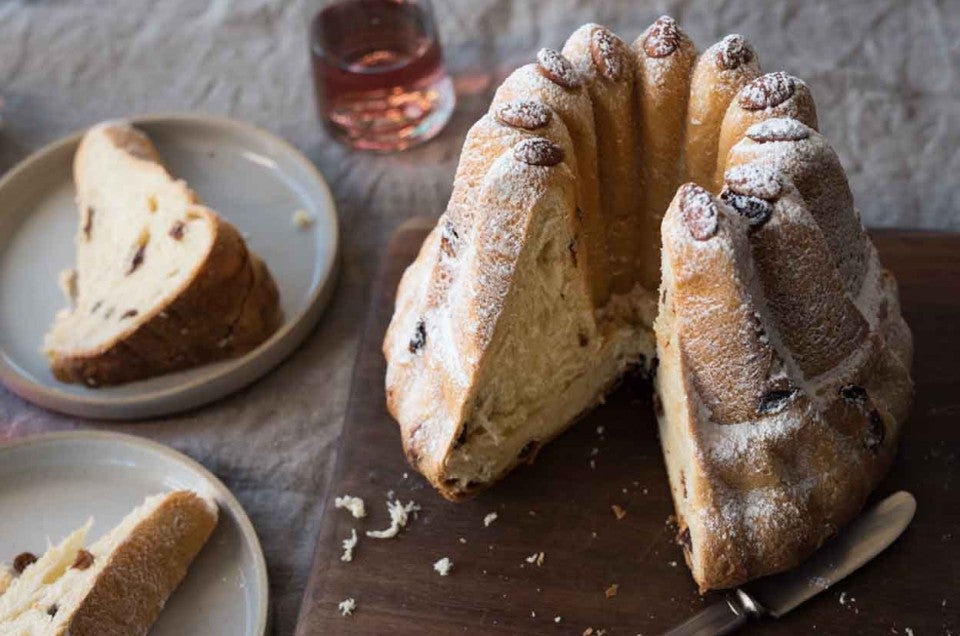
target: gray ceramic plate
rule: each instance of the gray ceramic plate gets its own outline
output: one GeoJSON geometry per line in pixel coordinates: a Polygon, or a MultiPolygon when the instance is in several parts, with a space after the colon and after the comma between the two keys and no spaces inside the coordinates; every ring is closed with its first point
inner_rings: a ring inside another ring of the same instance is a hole
{"type": "Polygon", "coordinates": [[[212,497],[219,503],[219,522],[213,534],[189,569],[188,575],[171,597],[150,634],[154,636],[191,634],[263,636],[268,626],[268,585],[266,565],[257,536],[245,512],[229,490],[213,475],[191,459],[163,445],[132,436],[95,432],[69,432],[37,436],[0,447],[0,561],[8,562],[23,550],[41,554],[48,541],[58,542],[92,516],[95,521],[89,537],[93,541],[117,523],[147,496],[183,487],[212,497]]]}
{"type": "Polygon", "coordinates": [[[245,386],[271,369],[300,344],[317,322],[334,286],[338,247],[338,225],[334,202],[323,178],[311,162],[290,145],[270,133],[233,120],[192,115],[134,117],[132,121],[149,134],[172,173],[188,182],[206,203],[243,231],[251,247],[264,258],[279,285],[285,322],[271,339],[243,358],[126,385],[96,389],[56,382],[40,349],[44,333],[65,302],[56,282],[59,272],[72,266],[77,219],[71,168],[80,133],[58,141],[32,155],[0,179],[0,378],[11,390],[44,407],[74,415],[112,419],[133,419],[162,415],[204,404],[245,386]],[[303,230],[291,222],[296,209],[302,209],[316,220],[303,230]]]}

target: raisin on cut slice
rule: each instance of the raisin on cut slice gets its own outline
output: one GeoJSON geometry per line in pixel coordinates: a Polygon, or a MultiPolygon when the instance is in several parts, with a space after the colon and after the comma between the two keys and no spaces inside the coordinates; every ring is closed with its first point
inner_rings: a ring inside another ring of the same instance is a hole
{"type": "Polygon", "coordinates": [[[855,405],[864,405],[867,400],[867,393],[864,388],[853,384],[849,384],[842,386],[839,390],[839,395],[847,403],[855,405]]]}
{"type": "Polygon", "coordinates": [[[417,323],[414,334],[409,343],[408,350],[412,353],[418,353],[425,347],[427,335],[426,334],[425,323],[421,318],[417,323]]]}
{"type": "Polygon", "coordinates": [[[864,439],[864,444],[866,448],[875,454],[878,454],[885,438],[885,425],[883,419],[877,410],[871,410],[867,416],[867,424],[864,439]]]}
{"type": "Polygon", "coordinates": [[[793,401],[799,393],[798,389],[795,388],[791,389],[770,391],[761,396],[757,408],[757,415],[771,415],[779,413],[786,409],[793,401]]]}

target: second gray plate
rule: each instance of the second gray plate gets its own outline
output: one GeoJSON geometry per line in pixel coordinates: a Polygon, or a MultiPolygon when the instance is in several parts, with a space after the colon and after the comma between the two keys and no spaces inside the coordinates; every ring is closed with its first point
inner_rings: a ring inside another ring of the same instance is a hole
{"type": "Polygon", "coordinates": [[[204,201],[242,231],[252,249],[266,261],[280,289],[284,323],[271,339],[244,357],[121,386],[94,389],[57,382],[40,350],[44,334],[65,302],[57,284],[59,272],[72,266],[77,219],[71,168],[80,133],[54,143],[28,158],[0,179],[0,378],[12,391],[41,406],[76,416],[110,419],[132,419],[159,416],[205,404],[245,386],[273,368],[300,344],[319,320],[335,283],[339,238],[335,206],[327,184],[313,164],[289,144],[270,133],[234,120],[192,115],[133,117],[131,121],[150,136],[173,175],[186,180],[204,201]],[[315,220],[308,228],[297,228],[291,217],[300,208],[315,220]]]}

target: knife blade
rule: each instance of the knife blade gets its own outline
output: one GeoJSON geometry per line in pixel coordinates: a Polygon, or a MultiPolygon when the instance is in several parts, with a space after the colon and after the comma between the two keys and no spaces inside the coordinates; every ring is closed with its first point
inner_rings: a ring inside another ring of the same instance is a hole
{"type": "Polygon", "coordinates": [[[910,493],[901,491],[891,495],[862,514],[799,566],[786,572],[757,580],[735,591],[725,599],[707,608],[683,624],[666,633],[666,636],[712,636],[729,633],[743,626],[749,618],[757,618],[767,615],[778,618],[835,584],[868,562],[894,542],[908,526],[916,512],[916,501],[910,493]]]}

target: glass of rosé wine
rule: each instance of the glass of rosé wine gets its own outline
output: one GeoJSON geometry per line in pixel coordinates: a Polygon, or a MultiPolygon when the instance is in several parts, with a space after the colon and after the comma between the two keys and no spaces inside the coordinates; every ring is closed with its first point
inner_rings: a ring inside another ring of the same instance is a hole
{"type": "Polygon", "coordinates": [[[455,105],[453,85],[445,69],[430,0],[334,0],[324,3],[310,23],[310,46],[318,115],[335,139],[356,148],[381,151],[401,150],[430,139],[440,132],[451,116],[455,105]]]}

